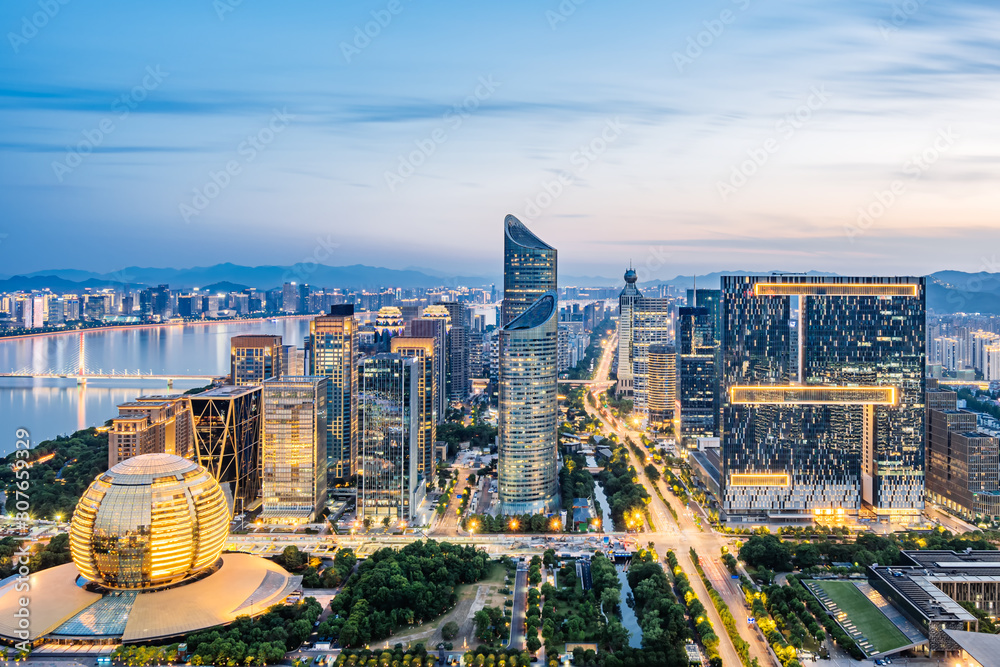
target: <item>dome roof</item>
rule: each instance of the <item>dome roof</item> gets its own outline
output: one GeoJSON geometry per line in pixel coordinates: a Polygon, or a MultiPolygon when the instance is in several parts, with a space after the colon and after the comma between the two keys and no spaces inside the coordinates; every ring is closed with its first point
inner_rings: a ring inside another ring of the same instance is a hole
{"type": "Polygon", "coordinates": [[[171,454],[145,454],[123,461],[95,479],[77,505],[70,528],[70,547],[73,561],[85,578],[107,588],[130,590],[159,588],[183,581],[212,566],[218,561],[228,536],[229,514],[224,495],[218,483],[205,468],[194,462],[171,454]]]}
{"type": "Polygon", "coordinates": [[[625,281],[629,284],[635,284],[637,281],[637,274],[635,270],[630,268],[625,272],[624,277],[625,281]]]}

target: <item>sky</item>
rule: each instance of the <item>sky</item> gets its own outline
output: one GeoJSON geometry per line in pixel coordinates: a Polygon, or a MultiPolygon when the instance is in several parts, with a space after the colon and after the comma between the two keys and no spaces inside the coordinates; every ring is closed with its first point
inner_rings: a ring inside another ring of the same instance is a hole
{"type": "Polygon", "coordinates": [[[0,6],[0,275],[69,268],[111,272],[127,266],[283,265],[308,260],[333,265],[364,264],[468,275],[500,273],[503,216],[512,212],[560,252],[560,273],[578,276],[618,276],[630,262],[651,279],[722,270],[811,270],[868,274],[924,274],[939,270],[1000,271],[1000,9],[993,2],[712,0],[698,3],[585,0],[276,2],[229,0],[130,1],[6,0],[0,6]]]}

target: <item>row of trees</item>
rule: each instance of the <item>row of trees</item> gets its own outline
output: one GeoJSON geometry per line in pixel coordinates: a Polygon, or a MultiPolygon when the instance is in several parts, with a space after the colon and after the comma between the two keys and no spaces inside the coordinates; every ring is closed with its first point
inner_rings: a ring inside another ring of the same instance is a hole
{"type": "Polygon", "coordinates": [[[637,473],[629,463],[627,452],[622,446],[614,448],[612,456],[605,464],[605,468],[599,476],[610,508],[614,529],[622,531],[638,527],[630,524],[641,523],[641,516],[645,515],[647,505],[650,499],[645,487],[637,483],[637,473]]]}
{"type": "Polygon", "coordinates": [[[649,661],[645,664],[687,665],[687,658],[683,645],[690,636],[684,608],[672,591],[671,584],[657,558],[655,552],[649,549],[641,549],[633,559],[628,574],[628,581],[633,593],[634,610],[643,634],[642,639],[643,648],[641,652],[649,661]]]}
{"type": "Polygon", "coordinates": [[[882,536],[870,533],[862,533],[853,541],[834,541],[827,538],[819,541],[783,540],[776,536],[768,534],[753,534],[740,549],[739,557],[750,566],[783,572],[790,571],[795,567],[806,570],[822,563],[847,562],[863,567],[877,563],[883,565],[894,565],[900,563],[900,551],[926,549],[959,551],[969,548],[980,550],[996,550],[996,546],[990,542],[987,534],[977,532],[956,536],[947,531],[938,530],[927,533],[908,533],[901,535],[882,536]]]}
{"type": "Polygon", "coordinates": [[[473,530],[477,533],[484,534],[507,533],[550,533],[561,532],[564,526],[543,514],[505,515],[494,516],[487,514],[471,514],[462,519],[461,525],[466,530],[473,530]]]}
{"type": "Polygon", "coordinates": [[[252,619],[247,616],[242,616],[226,629],[202,632],[191,635],[186,639],[192,665],[265,665],[280,662],[287,651],[295,650],[310,634],[323,607],[311,597],[296,605],[276,605],[259,617],[252,619]]]}
{"type": "Polygon", "coordinates": [[[273,557],[274,561],[290,572],[303,575],[302,584],[304,588],[333,588],[344,582],[354,569],[357,559],[352,549],[339,549],[334,557],[333,563],[321,570],[311,563],[307,553],[300,551],[297,546],[292,545],[285,548],[281,554],[273,557]]]}
{"type": "Polygon", "coordinates": [[[409,544],[398,551],[388,548],[380,549],[360,565],[331,603],[334,616],[328,628],[330,636],[338,636],[342,646],[355,647],[387,637],[403,626],[417,624],[436,617],[453,607],[457,601],[456,586],[476,582],[488,573],[490,565],[486,554],[470,546],[466,547],[426,540],[409,544]]]}
{"type": "Polygon", "coordinates": [[[587,469],[585,456],[577,454],[570,454],[565,457],[565,462],[559,473],[559,478],[562,501],[562,507],[568,509],[573,507],[573,499],[578,498],[592,498],[595,486],[594,478],[587,469]]]}
{"type": "Polygon", "coordinates": [[[690,584],[689,579],[680,566],[676,556],[672,551],[668,551],[666,557],[674,578],[674,585],[678,598],[685,601],[688,616],[691,620],[701,644],[709,658],[710,667],[722,667],[722,661],[718,649],[720,640],[713,627],[708,617],[707,611],[690,584]]]}

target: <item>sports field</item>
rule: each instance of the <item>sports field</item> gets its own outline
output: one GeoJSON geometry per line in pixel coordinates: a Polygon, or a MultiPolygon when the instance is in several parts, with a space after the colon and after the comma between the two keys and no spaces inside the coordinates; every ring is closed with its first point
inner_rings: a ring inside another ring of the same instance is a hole
{"type": "Polygon", "coordinates": [[[836,617],[841,626],[857,641],[857,634],[863,635],[871,644],[873,650],[864,649],[867,654],[882,653],[911,643],[906,636],[850,581],[812,581],[813,585],[818,585],[845,616],[838,614],[836,617]],[[848,625],[853,625],[853,630],[848,625]]]}

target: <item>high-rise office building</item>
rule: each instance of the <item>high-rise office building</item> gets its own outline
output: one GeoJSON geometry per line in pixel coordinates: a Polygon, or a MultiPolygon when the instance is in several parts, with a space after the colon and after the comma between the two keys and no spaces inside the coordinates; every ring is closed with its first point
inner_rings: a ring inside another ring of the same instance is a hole
{"type": "Polygon", "coordinates": [[[315,521],[324,506],[327,497],[326,408],[328,378],[312,376],[287,376],[265,380],[262,385],[263,418],[261,454],[261,476],[263,507],[260,517],[266,522],[294,524],[315,521]]]}
{"type": "Polygon", "coordinates": [[[678,358],[675,347],[670,345],[657,344],[649,346],[649,374],[648,419],[651,428],[665,430],[672,428],[677,422],[680,409],[678,395],[678,358]]]}
{"type": "Polygon", "coordinates": [[[958,408],[957,392],[937,387],[937,380],[928,380],[926,403],[926,492],[929,500],[970,521],[995,520],[1000,516],[1000,449],[997,438],[979,431],[976,413],[958,408]]]}
{"type": "Polygon", "coordinates": [[[654,345],[665,345],[673,342],[673,306],[670,300],[657,297],[639,297],[632,303],[631,318],[632,322],[630,332],[631,340],[632,394],[636,416],[642,418],[648,416],[649,374],[649,348],[654,345]]]}
{"type": "Polygon", "coordinates": [[[676,341],[679,352],[678,361],[678,398],[680,411],[677,417],[679,429],[676,435],[681,442],[689,447],[694,446],[698,437],[711,437],[716,435],[718,412],[716,401],[718,391],[716,334],[711,312],[707,307],[679,307],[676,331],[676,341]]]}
{"type": "Polygon", "coordinates": [[[357,516],[377,524],[385,520],[413,522],[415,512],[423,496],[424,488],[418,469],[419,420],[415,418],[421,409],[419,391],[420,365],[417,360],[390,353],[380,353],[361,361],[359,408],[361,424],[359,454],[357,516]]]}
{"type": "Polygon", "coordinates": [[[437,423],[442,423],[445,419],[448,403],[447,387],[448,367],[448,339],[450,324],[450,319],[446,311],[442,309],[435,311],[432,306],[425,309],[425,315],[412,320],[406,324],[406,334],[413,337],[434,339],[434,362],[436,379],[434,399],[437,423]],[[427,310],[431,311],[428,316],[427,310]]]}
{"type": "Polygon", "coordinates": [[[282,337],[278,335],[239,335],[231,337],[231,383],[237,386],[262,384],[264,380],[271,378],[280,378],[282,374],[282,337]]]}
{"type": "Polygon", "coordinates": [[[512,215],[505,217],[504,270],[504,291],[501,312],[500,328],[504,326],[525,311],[539,298],[547,292],[557,290],[557,251],[534,235],[525,225],[512,215]]]}
{"type": "Polygon", "coordinates": [[[260,386],[238,386],[227,385],[190,396],[193,424],[195,457],[198,463],[208,469],[224,489],[233,512],[240,513],[254,508],[259,503],[261,487],[259,454],[261,442],[262,411],[260,386]]]}
{"type": "Polygon", "coordinates": [[[448,335],[448,378],[447,395],[449,400],[459,402],[468,398],[471,385],[470,360],[471,312],[464,302],[452,301],[435,304],[446,309],[450,318],[451,325],[448,335]]]}
{"type": "Polygon", "coordinates": [[[435,477],[435,450],[437,422],[437,409],[436,398],[438,394],[436,366],[434,356],[437,342],[432,338],[421,338],[406,336],[397,336],[391,340],[391,352],[416,361],[417,389],[419,398],[413,418],[417,424],[418,433],[417,454],[417,473],[429,482],[435,477]]]}
{"type": "Polygon", "coordinates": [[[502,328],[500,335],[499,404],[498,428],[499,446],[498,477],[501,508],[505,514],[537,513],[553,510],[558,502],[557,453],[557,383],[558,311],[555,291],[544,294],[530,307],[502,328]]]}
{"type": "Polygon", "coordinates": [[[108,468],[122,461],[142,454],[155,453],[173,454],[185,458],[192,458],[194,453],[192,416],[190,401],[187,396],[141,396],[134,401],[118,405],[119,416],[112,420],[109,435],[108,468]]]}
{"type": "Polygon", "coordinates": [[[629,268],[624,275],[626,285],[619,296],[618,343],[618,353],[616,394],[620,397],[632,397],[633,393],[632,356],[632,312],[635,301],[643,296],[636,287],[637,275],[635,269],[629,268]]]}
{"type": "Polygon", "coordinates": [[[281,311],[288,314],[300,312],[300,293],[296,283],[284,283],[282,289],[281,311]]]}
{"type": "Polygon", "coordinates": [[[331,306],[329,314],[318,316],[311,322],[307,356],[310,375],[327,377],[329,381],[327,388],[327,465],[328,475],[335,479],[347,479],[356,474],[357,444],[357,402],[358,380],[357,370],[358,330],[353,304],[340,304],[331,306]]]}
{"type": "Polygon", "coordinates": [[[771,517],[836,517],[864,512],[881,520],[905,523],[918,517],[923,507],[924,479],[925,280],[921,278],[841,277],[772,275],[722,277],[723,432],[722,439],[722,507],[729,520],[754,520],[771,517]]]}

